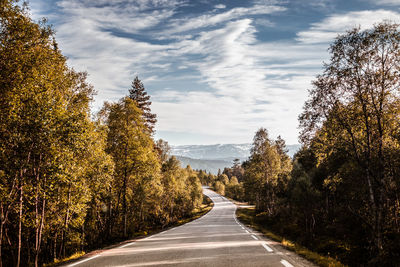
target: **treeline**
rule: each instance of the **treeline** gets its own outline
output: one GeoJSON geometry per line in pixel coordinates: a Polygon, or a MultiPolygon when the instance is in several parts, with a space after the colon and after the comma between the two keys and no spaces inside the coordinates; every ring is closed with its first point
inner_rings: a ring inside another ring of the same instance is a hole
{"type": "Polygon", "coordinates": [[[198,170],[198,176],[202,184],[209,186],[218,193],[237,200],[241,201],[245,201],[245,194],[242,179],[243,181],[243,169],[239,159],[234,159],[232,168],[224,168],[222,173],[220,169],[217,175],[214,175],[203,170],[198,170]]]}
{"type": "Polygon", "coordinates": [[[128,96],[115,103],[106,103],[95,118],[91,118],[90,103],[94,93],[93,87],[86,82],[86,74],[77,72],[66,65],[66,59],[59,50],[51,28],[43,21],[38,24],[33,22],[25,5],[18,5],[16,1],[7,0],[0,3],[0,266],[37,266],[74,253],[131,237],[139,233],[145,234],[150,229],[165,227],[184,217],[191,215],[192,211],[202,203],[202,188],[196,172],[189,168],[181,169],[176,158],[168,156],[169,145],[163,140],[154,141],[153,134],[156,117],[151,112],[149,98],[140,80],[136,77],[128,96]]]}
{"type": "MultiPolygon", "coordinates": [[[[292,160],[285,154],[287,153],[283,139],[271,140],[265,129],[260,129],[255,136],[250,158],[241,164],[243,175],[239,180],[244,187],[244,199],[254,204],[258,215],[269,228],[318,252],[338,258],[342,262],[351,266],[398,266],[400,257],[400,82],[400,39],[399,24],[382,23],[369,30],[354,29],[338,37],[329,49],[331,56],[330,62],[324,65],[325,70],[313,83],[309,98],[305,104],[303,113],[299,116],[302,147],[292,160]]],[[[215,181],[215,189],[223,188],[215,181]]],[[[228,181],[233,176],[229,176],[224,180],[228,181]]],[[[241,194],[233,197],[243,198],[241,194]]]]}

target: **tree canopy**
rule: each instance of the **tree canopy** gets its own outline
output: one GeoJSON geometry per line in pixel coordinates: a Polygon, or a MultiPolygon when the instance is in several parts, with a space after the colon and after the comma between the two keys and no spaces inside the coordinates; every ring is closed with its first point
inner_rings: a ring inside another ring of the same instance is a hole
{"type": "Polygon", "coordinates": [[[0,3],[0,213],[0,266],[39,266],[82,250],[94,248],[133,236],[139,232],[146,233],[151,229],[166,227],[184,217],[190,216],[192,211],[202,204],[202,189],[196,172],[176,166],[171,170],[161,170],[161,165],[168,161],[168,143],[159,141],[157,146],[151,135],[155,121],[155,115],[150,113],[149,99],[140,81],[136,79],[138,98],[133,99],[126,97],[115,103],[106,103],[95,119],[91,118],[90,102],[95,90],[86,80],[86,73],[77,72],[69,67],[56,42],[53,31],[45,22],[35,23],[29,16],[27,5],[20,5],[15,1],[7,0],[0,3]],[[166,203],[171,191],[178,193],[166,203]],[[164,183],[169,179],[175,183],[164,183]]]}
{"type": "Polygon", "coordinates": [[[147,127],[151,134],[154,132],[154,128],[157,121],[156,116],[156,114],[151,113],[151,109],[150,107],[152,102],[150,101],[150,97],[147,93],[141,80],[136,76],[132,83],[131,89],[129,91],[129,97],[136,102],[137,107],[142,110],[142,115],[144,119],[146,127],[147,127]]]}
{"type": "MultiPolygon", "coordinates": [[[[286,155],[287,151],[284,140],[279,137],[274,141],[270,138],[266,129],[260,129],[255,135],[250,157],[241,166],[244,170],[243,180],[244,194],[243,199],[255,204],[257,213],[256,220],[262,220],[269,229],[323,254],[339,258],[342,262],[351,266],[365,265],[378,266],[394,266],[398,264],[400,246],[400,208],[399,204],[400,180],[400,136],[399,132],[400,104],[400,38],[399,25],[383,22],[367,30],[353,29],[337,37],[329,49],[331,56],[330,61],[324,65],[324,71],[313,83],[302,113],[299,117],[301,133],[300,138],[303,144],[292,160],[286,155]]],[[[225,188],[226,195],[239,199],[240,194],[233,194],[225,188]]],[[[232,168],[228,168],[223,172],[232,176],[232,168]]],[[[215,189],[219,188],[222,184],[216,184],[215,189]]]]}

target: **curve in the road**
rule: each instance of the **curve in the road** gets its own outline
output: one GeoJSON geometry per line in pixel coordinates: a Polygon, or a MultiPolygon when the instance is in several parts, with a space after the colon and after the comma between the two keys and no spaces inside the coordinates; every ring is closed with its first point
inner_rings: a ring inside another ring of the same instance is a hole
{"type": "Polygon", "coordinates": [[[120,266],[236,266],[277,266],[281,267],[304,266],[314,266],[292,252],[287,251],[276,245],[273,241],[266,239],[260,234],[242,225],[235,217],[236,206],[226,198],[208,189],[204,189],[204,193],[215,203],[213,209],[203,217],[186,224],[121,246],[81,260],[66,266],[120,266]]]}

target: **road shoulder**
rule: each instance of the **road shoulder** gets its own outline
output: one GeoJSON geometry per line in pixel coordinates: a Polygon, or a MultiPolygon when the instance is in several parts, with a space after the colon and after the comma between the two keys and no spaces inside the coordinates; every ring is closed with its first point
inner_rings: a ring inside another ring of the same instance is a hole
{"type": "Polygon", "coordinates": [[[299,263],[299,266],[324,266],[328,267],[335,266],[340,267],[345,266],[331,257],[327,257],[314,252],[300,245],[290,241],[272,232],[264,226],[255,220],[254,207],[250,207],[245,205],[238,205],[236,212],[236,216],[238,220],[248,227],[259,233],[266,240],[280,253],[284,255],[293,261],[299,263]]]}
{"type": "Polygon", "coordinates": [[[55,262],[44,265],[44,267],[72,266],[77,263],[97,257],[98,255],[107,250],[123,247],[141,239],[148,238],[152,236],[169,230],[173,228],[181,226],[188,223],[196,220],[204,216],[211,211],[214,206],[214,202],[207,196],[203,194],[203,197],[207,198],[206,204],[204,204],[199,210],[195,210],[192,217],[182,219],[171,225],[162,229],[155,229],[145,235],[138,235],[133,238],[118,242],[99,249],[92,250],[88,252],[78,252],[70,257],[55,262]]]}

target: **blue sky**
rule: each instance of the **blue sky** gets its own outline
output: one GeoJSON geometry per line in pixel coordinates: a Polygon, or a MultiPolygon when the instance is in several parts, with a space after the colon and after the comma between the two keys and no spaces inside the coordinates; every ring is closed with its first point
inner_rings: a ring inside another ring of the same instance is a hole
{"type": "Polygon", "coordinates": [[[257,0],[249,1],[237,0],[219,1],[199,0],[195,1],[181,0],[30,0],[30,6],[34,20],[46,16],[56,31],[56,38],[64,55],[68,57],[68,64],[79,71],[88,71],[90,81],[98,92],[92,110],[98,110],[105,101],[115,101],[127,94],[134,76],[138,75],[143,82],[153,102],[152,109],[158,117],[156,138],[163,138],[173,145],[191,144],[250,143],[257,128],[264,127],[268,129],[273,138],[280,134],[290,145],[298,142],[298,118],[312,81],[322,70],[322,62],[330,59],[326,49],[336,36],[355,26],[365,29],[383,20],[400,21],[400,0],[339,0],[335,1],[315,0],[257,0]]]}

